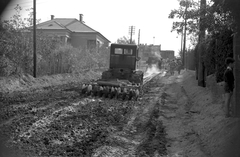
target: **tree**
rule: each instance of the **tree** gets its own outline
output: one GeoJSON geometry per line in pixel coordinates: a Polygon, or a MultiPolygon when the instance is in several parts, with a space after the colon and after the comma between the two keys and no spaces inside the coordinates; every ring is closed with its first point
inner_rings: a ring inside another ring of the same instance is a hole
{"type": "MultiPolygon", "coordinates": [[[[177,31],[178,34],[183,34],[184,18],[185,16],[187,20],[187,35],[190,36],[191,42],[195,47],[195,58],[196,62],[201,61],[203,65],[208,64],[215,64],[210,62],[210,58],[218,59],[213,57],[217,53],[213,52],[213,48],[209,48],[210,44],[209,43],[215,40],[220,40],[216,34],[225,34],[226,38],[221,39],[228,40],[228,34],[226,30],[232,30],[236,27],[235,22],[232,17],[232,13],[230,11],[223,7],[223,4],[228,2],[221,0],[214,0],[204,5],[203,9],[199,8],[199,4],[195,2],[188,0],[179,0],[179,8],[172,10],[170,14],[169,13],[169,18],[177,18],[178,21],[173,22],[172,31],[177,31]],[[204,9],[204,20],[201,21],[201,29],[204,28],[204,31],[201,31],[202,34],[206,32],[206,36],[201,37],[201,41],[199,41],[200,28],[199,26],[200,18],[200,14],[204,9]],[[201,54],[199,57],[199,52],[201,54]]],[[[198,80],[198,68],[199,64],[196,64],[196,77],[198,80]]],[[[219,56],[225,56],[225,51],[219,50],[218,49],[218,53],[224,53],[219,56]]],[[[207,69],[213,71],[208,68],[215,66],[208,66],[207,69]]],[[[218,62],[217,60],[213,62],[218,62]]],[[[221,69],[220,67],[217,71],[221,69]]],[[[223,65],[225,64],[221,63],[223,65]]]]}
{"type": "MultiPolygon", "coordinates": [[[[199,4],[193,1],[187,0],[178,0],[179,2],[179,8],[177,9],[171,10],[170,14],[169,14],[168,18],[175,19],[177,19],[177,21],[174,21],[172,27],[172,31],[176,31],[179,34],[183,34],[183,32],[185,24],[185,19],[186,21],[186,29],[187,35],[189,35],[193,37],[196,37],[197,32],[198,34],[199,16],[199,4]]],[[[190,40],[193,42],[196,40],[190,40]]]]}
{"type": "MultiPolygon", "coordinates": [[[[29,22],[33,20],[31,15],[31,11],[27,20],[23,20],[21,16],[21,11],[22,9],[20,5],[17,5],[15,8],[16,13],[10,18],[10,20],[1,21],[0,26],[0,58],[1,62],[2,60],[6,61],[7,65],[1,66],[1,71],[3,76],[8,75],[19,73],[27,73],[31,74],[32,68],[32,53],[33,55],[32,49],[32,45],[33,41],[31,33],[31,31],[28,31],[28,26],[32,26],[29,22]]],[[[40,33],[39,32],[37,39],[38,44],[39,42],[37,49],[38,54],[38,58],[42,58],[47,57],[46,53],[50,53],[57,43],[49,38],[45,37],[40,33]]]]}
{"type": "MultiPolygon", "coordinates": [[[[122,37],[117,39],[116,43],[119,44],[130,44],[130,39],[124,36],[122,37]]],[[[133,39],[132,44],[136,44],[135,39],[134,41],[133,39]]]]}
{"type": "MultiPolygon", "coordinates": [[[[38,31],[36,36],[37,42],[37,68],[38,76],[53,74],[65,73],[76,72],[81,72],[83,69],[88,70],[94,68],[100,68],[107,67],[109,62],[109,49],[100,47],[98,52],[92,52],[87,49],[78,49],[74,48],[70,45],[65,44],[61,42],[60,38],[56,36],[48,36],[38,31]]],[[[33,51],[32,47],[33,43],[32,27],[32,9],[27,10],[30,11],[29,16],[26,20],[22,20],[21,13],[20,14],[21,8],[18,4],[16,8],[16,14],[10,20],[2,22],[0,20],[0,76],[6,76],[23,73],[32,75],[33,65],[33,51]]]]}

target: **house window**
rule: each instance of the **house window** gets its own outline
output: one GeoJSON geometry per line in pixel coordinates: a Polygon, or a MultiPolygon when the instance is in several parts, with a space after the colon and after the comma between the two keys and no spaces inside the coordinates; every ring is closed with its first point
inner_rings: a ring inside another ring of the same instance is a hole
{"type": "Polygon", "coordinates": [[[101,41],[97,41],[97,48],[96,46],[97,50],[98,54],[99,52],[99,48],[101,47],[100,42],[101,41]]]}
{"type": "Polygon", "coordinates": [[[88,40],[87,43],[87,48],[90,49],[95,49],[96,47],[96,40],[88,40]]]}
{"type": "Polygon", "coordinates": [[[67,38],[67,43],[70,44],[71,43],[71,39],[69,38],[67,38]]]}
{"type": "Polygon", "coordinates": [[[60,41],[64,43],[65,43],[65,37],[64,36],[60,36],[60,41]]]}

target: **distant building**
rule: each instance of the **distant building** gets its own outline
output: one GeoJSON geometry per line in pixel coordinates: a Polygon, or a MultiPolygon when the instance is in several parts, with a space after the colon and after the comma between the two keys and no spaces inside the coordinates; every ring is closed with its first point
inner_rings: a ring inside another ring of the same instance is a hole
{"type": "Polygon", "coordinates": [[[174,59],[175,58],[174,53],[174,51],[172,50],[162,50],[161,49],[160,54],[163,59],[174,59]]]}
{"type": "Polygon", "coordinates": [[[173,59],[175,58],[174,53],[174,51],[172,50],[161,50],[161,45],[141,45],[140,43],[139,48],[139,55],[141,56],[142,60],[146,60],[145,61],[151,56],[154,56],[158,58],[167,59],[173,59]]]}
{"type": "Polygon", "coordinates": [[[110,41],[99,32],[86,25],[83,21],[83,16],[81,13],[79,16],[79,20],[78,20],[74,18],[54,18],[54,15],[51,15],[51,20],[41,23],[36,26],[37,31],[40,31],[49,36],[57,36],[65,43],[69,43],[74,47],[78,48],[79,47],[91,49],[97,49],[103,46],[107,47],[109,45],[110,41]]]}

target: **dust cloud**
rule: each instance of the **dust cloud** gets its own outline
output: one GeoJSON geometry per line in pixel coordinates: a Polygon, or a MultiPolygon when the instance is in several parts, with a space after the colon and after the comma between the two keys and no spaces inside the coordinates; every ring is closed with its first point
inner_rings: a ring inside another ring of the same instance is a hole
{"type": "Polygon", "coordinates": [[[156,64],[153,64],[149,67],[148,67],[144,75],[144,78],[146,78],[154,74],[157,74],[161,72],[158,68],[156,64]]]}

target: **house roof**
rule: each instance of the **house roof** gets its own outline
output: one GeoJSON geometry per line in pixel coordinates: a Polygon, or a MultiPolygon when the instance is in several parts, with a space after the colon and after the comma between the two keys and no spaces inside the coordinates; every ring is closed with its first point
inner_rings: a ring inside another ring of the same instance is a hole
{"type": "Polygon", "coordinates": [[[43,29],[60,30],[58,29],[66,30],[70,30],[71,32],[84,33],[96,33],[102,37],[109,42],[110,42],[109,40],[100,33],[97,31],[96,31],[82,22],[74,18],[55,18],[55,19],[44,22],[37,25],[37,29],[43,29]]]}
{"type": "Polygon", "coordinates": [[[37,29],[55,29],[53,30],[60,29],[65,29],[63,30],[68,29],[62,25],[62,24],[55,21],[48,21],[37,25],[37,29]]]}
{"type": "Polygon", "coordinates": [[[77,20],[68,25],[66,27],[73,32],[98,32],[94,30],[88,26],[81,22],[77,20]]]}

